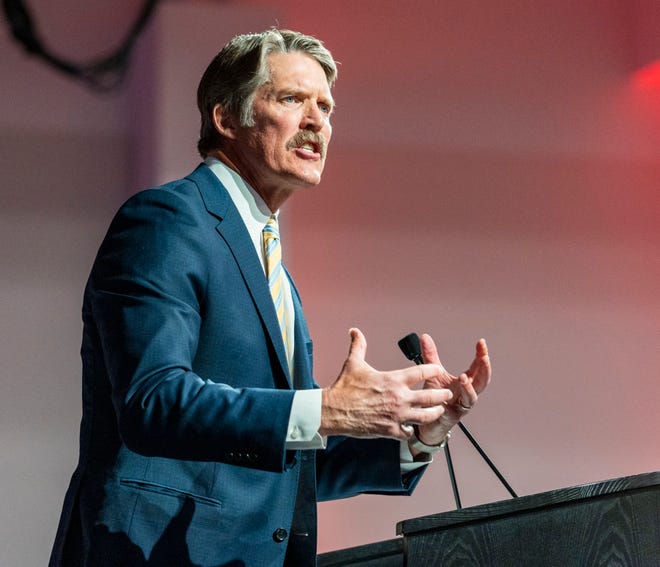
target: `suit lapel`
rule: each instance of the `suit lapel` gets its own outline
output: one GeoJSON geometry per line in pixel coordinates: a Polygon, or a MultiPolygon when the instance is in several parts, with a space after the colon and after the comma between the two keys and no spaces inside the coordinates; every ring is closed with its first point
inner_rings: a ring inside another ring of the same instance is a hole
{"type": "Polygon", "coordinates": [[[289,387],[293,387],[286,358],[285,350],[276,313],[261,263],[245,226],[227,191],[210,169],[204,165],[200,165],[188,178],[196,184],[199,189],[208,212],[219,220],[216,230],[229,247],[241,273],[275,351],[283,374],[289,387]]]}

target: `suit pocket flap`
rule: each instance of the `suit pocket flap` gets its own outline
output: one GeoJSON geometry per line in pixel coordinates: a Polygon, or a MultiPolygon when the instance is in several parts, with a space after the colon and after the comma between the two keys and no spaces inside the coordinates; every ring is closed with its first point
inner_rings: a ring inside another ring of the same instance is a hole
{"type": "Polygon", "coordinates": [[[119,479],[120,486],[132,489],[154,493],[166,496],[174,497],[182,499],[190,499],[202,504],[218,507],[222,507],[222,502],[216,499],[196,494],[183,490],[160,484],[142,480],[134,479],[119,479]]]}

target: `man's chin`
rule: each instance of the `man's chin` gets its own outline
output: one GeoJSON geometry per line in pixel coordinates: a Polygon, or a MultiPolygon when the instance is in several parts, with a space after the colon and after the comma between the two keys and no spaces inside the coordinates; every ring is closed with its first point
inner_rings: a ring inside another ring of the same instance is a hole
{"type": "Polygon", "coordinates": [[[307,173],[303,175],[296,176],[298,184],[301,188],[310,188],[315,187],[320,184],[321,180],[321,172],[314,172],[312,173],[307,173]]]}

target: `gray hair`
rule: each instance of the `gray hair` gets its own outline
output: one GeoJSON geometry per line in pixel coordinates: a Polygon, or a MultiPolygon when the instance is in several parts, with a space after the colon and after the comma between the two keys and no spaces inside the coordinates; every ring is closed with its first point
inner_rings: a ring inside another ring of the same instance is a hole
{"type": "Polygon", "coordinates": [[[274,28],[261,33],[238,35],[226,44],[211,62],[202,77],[197,92],[197,103],[201,116],[200,138],[198,144],[198,151],[203,158],[211,151],[220,147],[224,137],[216,130],[213,119],[213,109],[218,104],[222,105],[229,114],[237,118],[242,126],[249,127],[254,125],[253,104],[257,89],[269,81],[270,73],[267,63],[268,56],[277,53],[301,52],[310,55],[321,65],[330,87],[334,84],[338,73],[336,64],[329,50],[317,38],[288,30],[280,30],[274,28]]]}

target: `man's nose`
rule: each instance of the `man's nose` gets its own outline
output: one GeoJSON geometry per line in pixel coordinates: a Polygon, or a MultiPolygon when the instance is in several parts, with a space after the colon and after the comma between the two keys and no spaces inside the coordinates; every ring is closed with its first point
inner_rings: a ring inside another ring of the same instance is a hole
{"type": "Polygon", "coordinates": [[[326,117],[315,102],[309,101],[305,106],[303,116],[301,122],[301,129],[305,129],[317,132],[321,130],[326,122],[326,117]]]}

